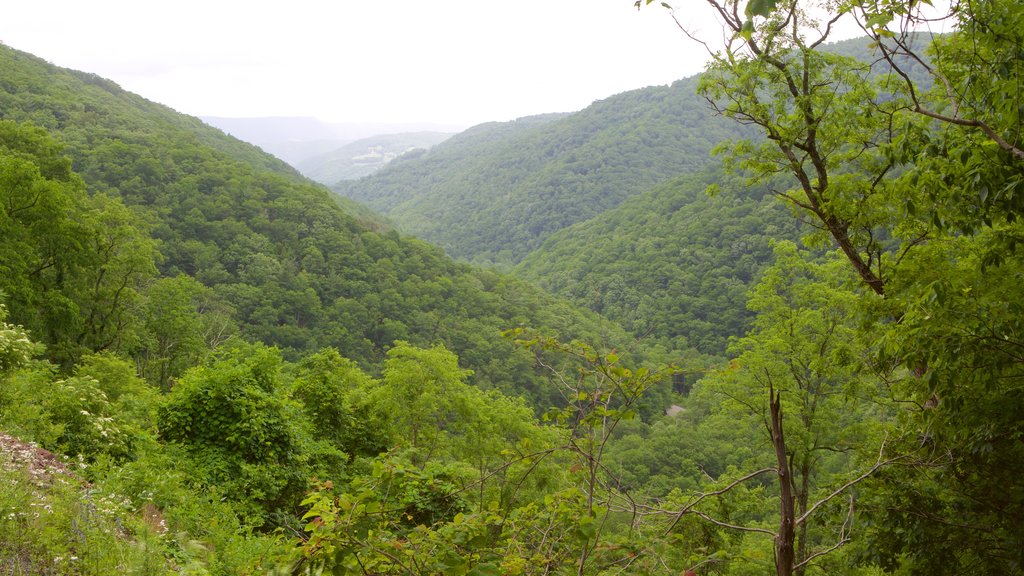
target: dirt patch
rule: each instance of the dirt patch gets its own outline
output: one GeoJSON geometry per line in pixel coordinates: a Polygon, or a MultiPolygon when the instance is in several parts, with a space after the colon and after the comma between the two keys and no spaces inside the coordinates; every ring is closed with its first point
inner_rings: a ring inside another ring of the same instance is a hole
{"type": "Polygon", "coordinates": [[[40,487],[51,485],[55,478],[60,477],[84,484],[67,466],[58,456],[32,443],[23,441],[13,436],[0,432],[0,467],[10,471],[19,470],[26,470],[31,482],[40,487]]]}

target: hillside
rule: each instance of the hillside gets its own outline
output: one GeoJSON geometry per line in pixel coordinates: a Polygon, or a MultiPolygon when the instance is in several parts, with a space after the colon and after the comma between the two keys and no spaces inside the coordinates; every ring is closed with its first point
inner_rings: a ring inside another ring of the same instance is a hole
{"type": "Polygon", "coordinates": [[[704,192],[709,185],[731,180],[720,173],[710,171],[678,178],[632,198],[597,218],[557,231],[517,266],[516,274],[622,324],[632,334],[666,350],[696,349],[705,354],[724,355],[728,339],[745,333],[755,314],[744,307],[748,292],[772,258],[771,240],[797,237],[797,223],[779,202],[760,188],[724,185],[729,191],[712,197],[704,192]]]}
{"type": "Polygon", "coordinates": [[[515,264],[557,230],[598,215],[662,181],[707,166],[711,147],[720,141],[744,133],[741,128],[708,115],[704,102],[694,94],[697,78],[687,78],[670,86],[652,87],[613,96],[576,113],[477,126],[445,142],[417,158],[393,164],[366,179],[337,185],[334,190],[384,213],[402,229],[443,247],[450,255],[471,261],[504,265],[515,264]]]}
{"type": "MultiPolygon", "coordinates": [[[[1017,3],[984,0],[961,5],[953,32],[930,47],[941,87],[916,95],[907,72],[872,81],[869,66],[824,52],[803,39],[810,27],[797,3],[756,5],[729,0],[719,14],[729,28],[725,57],[707,68],[703,93],[724,116],[763,128],[768,138],[720,146],[725,169],[710,164],[635,194],[594,218],[554,231],[515,270],[629,326],[630,331],[516,278],[454,262],[438,248],[404,236],[260,151],[88,74],[65,70],[0,46],[0,527],[0,572],[15,574],[400,575],[823,575],[1020,574],[1024,561],[1024,250],[1024,148],[1020,98],[1024,61],[1006,46],[1024,45],[1024,9],[1017,3]],[[790,239],[810,229],[805,247],[790,239]]],[[[463,136],[488,148],[553,128],[573,116],[553,115],[480,127],[463,136]]],[[[881,46],[918,22],[899,4],[869,17],[864,28],[881,46]]],[[[857,2],[835,10],[879,10],[857,2]]]]}
{"type": "Polygon", "coordinates": [[[352,180],[367,176],[379,170],[398,157],[407,153],[418,154],[451,137],[451,133],[435,132],[411,132],[405,133],[377,135],[352,142],[293,164],[303,174],[313,180],[330,186],[342,180],[352,180]]]}
{"type": "MultiPolygon", "coordinates": [[[[57,138],[91,195],[117,196],[134,211],[133,225],[152,237],[160,278],[173,278],[183,273],[199,282],[245,337],[281,347],[290,358],[331,345],[372,370],[397,339],[425,346],[443,342],[476,372],[476,383],[541,397],[528,354],[499,338],[499,330],[525,324],[569,335],[622,337],[616,328],[509,277],[455,263],[436,248],[360,220],[343,211],[328,190],[305,179],[281,161],[200,122],[126,92],[113,83],[91,74],[61,69],[24,53],[3,46],[0,50],[0,106],[5,120],[35,123],[57,138]]],[[[52,319],[34,312],[32,290],[11,291],[7,294],[24,294],[23,300],[9,302],[13,320],[42,335],[52,319]]],[[[80,336],[67,335],[67,344],[50,350],[67,349],[61,362],[72,363],[83,351],[80,336]]],[[[130,353],[139,336],[125,336],[107,345],[130,353]]],[[[142,303],[152,278],[139,277],[134,289],[142,303]]],[[[9,274],[6,284],[22,280],[9,274]]]]}

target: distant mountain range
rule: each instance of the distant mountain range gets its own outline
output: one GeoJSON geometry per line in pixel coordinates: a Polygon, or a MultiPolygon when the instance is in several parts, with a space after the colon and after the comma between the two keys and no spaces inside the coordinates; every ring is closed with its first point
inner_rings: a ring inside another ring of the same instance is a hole
{"type": "Polygon", "coordinates": [[[445,124],[415,123],[348,122],[343,123],[327,122],[310,117],[263,117],[253,118],[201,117],[203,121],[239,139],[259,147],[265,151],[293,165],[330,152],[358,140],[375,136],[408,132],[430,132],[453,133],[463,130],[466,126],[445,124]]]}
{"type": "Polygon", "coordinates": [[[325,153],[298,162],[293,165],[307,177],[327,185],[332,185],[343,180],[352,180],[367,176],[377,171],[399,156],[419,154],[451,137],[453,133],[435,132],[404,132],[396,134],[384,134],[361,139],[342,146],[325,153]]]}

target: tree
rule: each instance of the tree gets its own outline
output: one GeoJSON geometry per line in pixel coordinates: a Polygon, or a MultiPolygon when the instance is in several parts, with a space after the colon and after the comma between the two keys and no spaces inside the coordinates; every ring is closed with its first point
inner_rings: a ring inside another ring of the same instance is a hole
{"type": "Polygon", "coordinates": [[[1024,565],[1024,546],[1018,528],[1024,503],[1020,482],[1019,428],[1021,363],[1018,317],[1005,307],[1021,299],[1020,276],[1021,205],[1024,162],[1021,152],[1021,24],[1024,12],[1019,3],[1002,0],[964,0],[952,3],[946,18],[955,24],[954,30],[922,52],[912,31],[929,20],[925,3],[855,1],[837,4],[784,1],[707,0],[726,28],[726,41],[710,67],[703,91],[720,113],[759,128],[766,137],[764,145],[739,142],[726,148],[728,164],[760,182],[783,174],[794,184],[777,194],[820,228],[842,251],[868,289],[885,299],[866,298],[882,331],[873,343],[880,365],[901,365],[916,377],[896,380],[891,387],[896,399],[918,407],[902,420],[903,436],[923,439],[901,447],[918,464],[890,474],[915,494],[939,494],[902,504],[891,483],[878,485],[874,561],[913,573],[978,570],[988,574],[1015,573],[1024,565]],[[857,18],[887,65],[877,88],[868,88],[869,68],[822,52],[823,43],[842,18],[857,18]],[[923,67],[935,81],[931,91],[913,83],[909,66],[923,67]]]}
{"type": "Polygon", "coordinates": [[[307,480],[300,456],[301,449],[294,409],[285,396],[279,374],[282,361],[278,350],[234,340],[227,343],[205,364],[189,370],[172,390],[158,412],[159,439],[182,448],[199,481],[208,486],[217,486],[240,506],[241,512],[259,525],[269,521],[272,513],[289,510],[296,505],[307,480]]]}
{"type": "Polygon", "coordinates": [[[140,220],[118,199],[100,194],[89,197],[82,219],[85,228],[80,231],[85,250],[75,283],[69,285],[69,290],[77,304],[83,325],[76,337],[78,347],[95,352],[107,350],[126,351],[133,348],[140,336],[138,322],[141,285],[156,274],[154,241],[138,226],[140,220]]]}
{"type": "Polygon", "coordinates": [[[312,427],[311,433],[314,438],[326,441],[352,458],[359,456],[374,456],[387,450],[389,438],[387,434],[388,418],[373,416],[369,407],[359,398],[371,390],[375,382],[352,361],[343,357],[334,349],[326,349],[306,357],[299,362],[291,389],[291,397],[300,402],[312,427]]]}
{"type": "Polygon", "coordinates": [[[885,439],[893,430],[896,405],[887,398],[886,380],[869,368],[865,343],[871,341],[870,334],[858,333],[859,305],[845,263],[835,255],[824,263],[808,261],[809,254],[798,252],[794,244],[782,241],[775,246],[776,261],[750,295],[748,306],[758,313],[752,331],[732,345],[735,357],[728,366],[699,383],[700,393],[720,398],[720,411],[738,422],[753,418],[761,430],[767,458],[761,459],[775,473],[778,504],[777,529],[767,530],[774,539],[776,574],[803,574],[814,564],[852,541],[856,509],[854,488],[894,460],[887,452],[885,439]]]}
{"type": "Polygon", "coordinates": [[[47,346],[49,355],[67,369],[84,353],[105,350],[122,350],[132,345],[135,337],[135,309],[140,283],[155,274],[153,242],[138,228],[139,219],[118,200],[101,194],[89,196],[80,177],[73,173],[61,146],[44,131],[33,126],[0,120],[0,263],[0,286],[5,290],[20,322],[34,332],[47,346]]]}
{"type": "Polygon", "coordinates": [[[230,317],[230,308],[218,301],[210,290],[191,277],[180,275],[176,277],[156,279],[145,288],[140,313],[143,322],[139,343],[133,353],[140,372],[160,389],[168,392],[174,379],[180,377],[186,369],[199,364],[205,354],[229,337],[237,329],[230,317]]]}

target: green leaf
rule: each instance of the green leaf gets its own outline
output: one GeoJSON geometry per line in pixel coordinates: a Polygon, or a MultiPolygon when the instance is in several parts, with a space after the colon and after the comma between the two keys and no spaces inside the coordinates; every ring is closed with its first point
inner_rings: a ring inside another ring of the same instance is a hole
{"type": "MultiPolygon", "coordinates": [[[[751,0],[747,5],[745,9],[745,15],[751,19],[755,16],[767,17],[776,6],[777,2],[776,0],[751,0]]],[[[746,28],[746,23],[743,27],[746,28]]]]}
{"type": "Polygon", "coordinates": [[[741,36],[748,41],[750,41],[752,37],[754,30],[753,22],[750,18],[744,22],[744,23],[740,33],[741,36]]]}
{"type": "Polygon", "coordinates": [[[501,572],[498,566],[490,563],[486,563],[478,565],[468,572],[468,576],[500,576],[501,572]]]}

